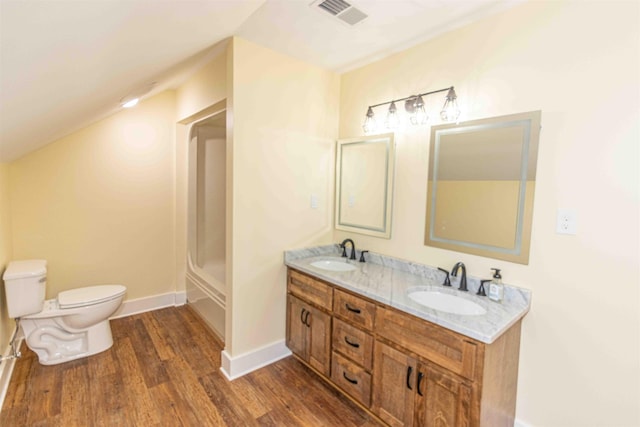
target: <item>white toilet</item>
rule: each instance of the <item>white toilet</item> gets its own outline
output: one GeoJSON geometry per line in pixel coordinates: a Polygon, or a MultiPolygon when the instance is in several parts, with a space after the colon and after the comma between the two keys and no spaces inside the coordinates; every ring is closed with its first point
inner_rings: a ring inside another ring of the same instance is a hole
{"type": "Polygon", "coordinates": [[[108,318],[116,311],[121,304],[127,288],[121,285],[105,285],[85,287],[61,292],[56,299],[45,300],[46,276],[46,260],[11,261],[3,276],[5,287],[9,317],[19,319],[28,347],[38,355],[40,364],[53,365],[92,355],[109,349],[113,343],[112,335],[108,318]]]}

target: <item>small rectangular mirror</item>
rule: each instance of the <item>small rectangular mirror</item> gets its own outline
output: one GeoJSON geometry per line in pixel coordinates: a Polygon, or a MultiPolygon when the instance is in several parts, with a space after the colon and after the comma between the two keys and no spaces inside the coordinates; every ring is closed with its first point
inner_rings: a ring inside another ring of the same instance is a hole
{"type": "Polygon", "coordinates": [[[541,112],[537,111],[466,122],[459,124],[447,124],[432,127],[431,137],[429,177],[427,188],[427,207],[425,225],[425,245],[431,246],[524,264],[528,264],[541,112]]]}
{"type": "Polygon", "coordinates": [[[336,229],[385,238],[390,238],[391,230],[391,213],[394,167],[394,139],[393,134],[385,134],[337,141],[336,172],[336,202],[335,225],[336,229]]]}

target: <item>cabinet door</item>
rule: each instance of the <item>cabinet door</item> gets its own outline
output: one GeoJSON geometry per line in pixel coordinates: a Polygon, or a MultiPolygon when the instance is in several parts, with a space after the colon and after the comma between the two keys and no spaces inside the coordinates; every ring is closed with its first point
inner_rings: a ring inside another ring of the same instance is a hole
{"type": "Polygon", "coordinates": [[[287,328],[287,345],[291,351],[300,357],[304,360],[308,360],[307,342],[308,328],[305,322],[305,318],[307,315],[307,305],[292,295],[288,295],[287,328]]]}
{"type": "Polygon", "coordinates": [[[470,427],[470,412],[471,388],[461,380],[444,371],[432,366],[421,365],[419,368],[417,384],[416,419],[416,425],[421,426],[444,427],[470,427]]]}
{"type": "Polygon", "coordinates": [[[417,375],[417,367],[416,360],[404,353],[377,341],[375,347],[373,382],[373,396],[372,411],[391,426],[413,426],[415,390],[417,375]]]}
{"type": "Polygon", "coordinates": [[[308,361],[311,366],[326,376],[330,376],[331,334],[331,316],[319,310],[306,305],[305,309],[311,314],[307,317],[305,314],[305,320],[309,328],[308,345],[308,361]]]}

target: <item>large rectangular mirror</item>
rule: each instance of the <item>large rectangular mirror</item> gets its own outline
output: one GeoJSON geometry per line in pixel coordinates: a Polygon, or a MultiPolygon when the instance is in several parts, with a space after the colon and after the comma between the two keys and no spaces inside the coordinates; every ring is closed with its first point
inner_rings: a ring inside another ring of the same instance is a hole
{"type": "Polygon", "coordinates": [[[385,134],[337,141],[336,172],[336,178],[335,225],[336,229],[385,238],[390,238],[391,230],[391,213],[394,167],[394,141],[393,134],[385,134]]]}
{"type": "Polygon", "coordinates": [[[466,122],[459,124],[447,124],[432,127],[431,134],[430,160],[425,228],[425,245],[431,246],[524,264],[528,265],[541,112],[537,111],[466,122]]]}

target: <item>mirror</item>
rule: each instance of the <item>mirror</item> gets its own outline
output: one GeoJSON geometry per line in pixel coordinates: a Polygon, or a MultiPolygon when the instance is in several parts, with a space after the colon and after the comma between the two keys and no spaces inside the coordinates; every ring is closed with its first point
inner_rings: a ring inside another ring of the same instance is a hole
{"type": "Polygon", "coordinates": [[[335,228],[342,230],[379,237],[390,238],[391,230],[391,213],[394,167],[394,139],[393,134],[384,134],[337,141],[336,173],[336,201],[335,228]]]}
{"type": "Polygon", "coordinates": [[[432,127],[425,230],[425,245],[494,258],[524,264],[528,264],[541,112],[537,111],[466,122],[459,124],[447,124],[432,127]]]}

